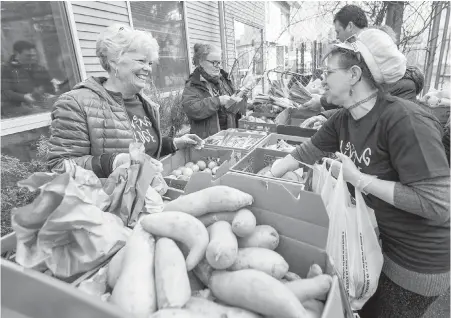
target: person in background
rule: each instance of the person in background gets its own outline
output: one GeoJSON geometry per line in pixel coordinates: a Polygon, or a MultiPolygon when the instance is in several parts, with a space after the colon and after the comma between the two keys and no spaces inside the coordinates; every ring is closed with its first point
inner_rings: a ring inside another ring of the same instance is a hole
{"type": "Polygon", "coordinates": [[[46,69],[41,66],[37,63],[37,55],[35,45],[27,41],[16,41],[13,46],[14,53],[8,62],[2,65],[1,86],[2,112],[15,111],[15,108],[20,107],[24,104],[29,106],[36,102],[42,100],[45,93],[54,94],[53,86],[50,79],[50,76],[46,69]]]}
{"type": "Polygon", "coordinates": [[[380,233],[384,263],[377,290],[358,314],[363,318],[420,318],[437,298],[448,290],[450,285],[450,172],[444,149],[438,120],[413,102],[386,94],[380,88],[380,84],[396,83],[406,72],[406,59],[386,33],[375,29],[369,29],[345,43],[336,44],[328,56],[325,87],[333,103],[343,105],[318,131],[311,139],[301,144],[289,155],[271,167],[266,176],[281,177],[287,172],[298,169],[302,162],[310,165],[334,151],[342,164],[335,161],[343,170],[344,180],[363,193],[366,204],[374,210],[380,233]]]}
{"type": "Polygon", "coordinates": [[[338,11],[335,15],[333,21],[336,33],[337,39],[342,42],[343,42],[348,38],[359,33],[368,27],[368,21],[364,11],[359,7],[355,5],[346,5],[338,11]]]}
{"type": "Polygon", "coordinates": [[[109,77],[91,77],[75,86],[71,91],[61,95],[55,103],[51,115],[52,119],[48,158],[49,167],[56,172],[65,172],[64,160],[69,159],[85,169],[91,170],[100,178],[108,177],[114,169],[125,163],[130,163],[129,145],[134,142],[139,142],[144,144],[146,154],[153,158],[158,158],[189,146],[198,145],[202,142],[198,136],[189,134],[175,139],[161,136],[160,127],[159,106],[142,93],[152,74],[152,63],[158,59],[159,46],[150,33],[138,30],[134,30],[127,26],[112,25],[99,35],[96,45],[96,53],[103,69],[108,72],[109,77]]]}
{"type": "Polygon", "coordinates": [[[182,96],[182,104],[191,126],[191,133],[197,135],[203,139],[215,134],[221,130],[238,127],[238,121],[241,117],[241,114],[245,114],[247,103],[246,90],[242,99],[235,97],[235,89],[228,75],[221,67],[221,51],[215,45],[198,43],[194,45],[194,52],[193,63],[196,67],[186,83],[182,96]]]}

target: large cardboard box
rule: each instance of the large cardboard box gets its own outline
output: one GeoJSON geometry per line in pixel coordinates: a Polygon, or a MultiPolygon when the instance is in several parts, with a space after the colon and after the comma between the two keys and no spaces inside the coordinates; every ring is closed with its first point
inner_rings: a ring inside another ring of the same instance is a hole
{"type": "MultiPolygon", "coordinates": [[[[163,175],[165,180],[169,187],[183,192],[184,189],[188,181],[182,180],[177,180],[168,178],[172,171],[184,166],[187,162],[192,162],[196,163],[197,161],[202,160],[208,164],[208,158],[219,158],[220,165],[214,177],[218,177],[224,174],[229,170],[231,166],[235,164],[237,160],[232,158],[233,150],[221,149],[212,149],[206,148],[197,150],[192,147],[180,150],[173,154],[164,157],[160,160],[163,165],[163,175]]],[[[201,171],[196,173],[202,173],[201,171]]]]}
{"type": "Polygon", "coordinates": [[[236,174],[228,173],[213,182],[208,176],[198,175],[185,187],[185,193],[191,193],[209,187],[217,185],[226,185],[251,194],[255,200],[250,209],[257,217],[257,223],[271,225],[277,230],[280,236],[280,243],[276,251],[282,255],[288,263],[291,271],[296,273],[302,277],[306,276],[311,265],[315,263],[321,266],[324,272],[334,276],[334,283],[328,295],[322,318],[352,318],[353,314],[341,281],[338,276],[337,272],[325,250],[327,241],[329,221],[325,206],[320,196],[311,192],[301,191],[295,196],[282,185],[264,180],[253,179],[244,174],[236,174]]]}
{"type": "Polygon", "coordinates": [[[110,304],[102,302],[99,298],[91,296],[75,289],[73,286],[53,278],[34,270],[25,269],[16,264],[2,259],[1,264],[2,279],[1,282],[1,316],[11,318],[94,318],[132,318],[130,315],[124,312],[119,308],[110,304]]]}
{"type": "Polygon", "coordinates": [[[304,137],[310,137],[314,135],[318,130],[307,128],[301,128],[300,125],[307,119],[314,116],[318,115],[319,111],[313,111],[305,109],[301,109],[289,108],[291,109],[286,109],[279,114],[276,119],[277,127],[276,132],[280,134],[290,135],[304,137]]]}

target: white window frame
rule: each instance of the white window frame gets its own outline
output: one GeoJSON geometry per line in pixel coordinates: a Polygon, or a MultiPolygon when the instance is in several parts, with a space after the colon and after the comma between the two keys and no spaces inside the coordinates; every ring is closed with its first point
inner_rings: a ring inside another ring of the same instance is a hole
{"type": "MultiPolygon", "coordinates": [[[[51,112],[43,112],[43,113],[17,117],[18,118],[2,119],[0,121],[0,135],[1,137],[34,129],[50,126],[51,122],[51,112]]],[[[78,68],[79,74],[82,79],[86,79],[86,73],[82,57],[81,48],[79,43],[75,21],[70,1],[64,1],[64,7],[68,22],[69,29],[74,47],[76,62],[78,68]]]]}

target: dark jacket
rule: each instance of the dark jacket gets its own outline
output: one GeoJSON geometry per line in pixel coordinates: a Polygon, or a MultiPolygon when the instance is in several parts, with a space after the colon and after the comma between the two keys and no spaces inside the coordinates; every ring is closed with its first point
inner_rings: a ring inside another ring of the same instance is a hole
{"type": "Polygon", "coordinates": [[[25,102],[24,95],[33,93],[36,89],[41,88],[41,91],[47,93],[54,94],[53,84],[51,82],[50,76],[46,69],[37,64],[23,65],[18,62],[13,56],[7,63],[2,65],[1,84],[1,94],[2,104],[4,102],[10,105],[20,105],[21,102],[25,102]]]}
{"type": "MultiPolygon", "coordinates": [[[[191,133],[198,135],[200,138],[204,139],[221,131],[219,122],[218,111],[224,110],[220,103],[219,97],[211,94],[208,88],[206,81],[202,79],[200,73],[195,71],[190,76],[185,86],[182,97],[182,105],[187,116],[190,122],[191,129],[191,133]]],[[[227,113],[227,128],[236,128],[238,125],[238,119],[242,116],[239,114],[235,114],[227,113]]],[[[233,85],[225,71],[221,70],[222,77],[230,87],[234,90],[233,85]]],[[[248,98],[244,97],[240,104],[241,109],[246,109],[247,99],[248,98]]]]}
{"type": "MultiPolygon", "coordinates": [[[[53,107],[48,159],[49,167],[53,170],[59,172],[64,171],[63,159],[72,158],[77,165],[94,172],[99,178],[106,177],[111,173],[111,163],[109,159],[113,155],[119,153],[128,153],[130,143],[135,142],[132,126],[123,102],[119,105],[114,99],[104,88],[102,84],[107,78],[90,78],[76,85],[73,90],[60,96],[53,107]]],[[[138,94],[147,115],[156,129],[159,141],[159,149],[157,153],[157,158],[176,151],[171,138],[162,138],[160,130],[159,106],[144,95],[138,94]]]]}

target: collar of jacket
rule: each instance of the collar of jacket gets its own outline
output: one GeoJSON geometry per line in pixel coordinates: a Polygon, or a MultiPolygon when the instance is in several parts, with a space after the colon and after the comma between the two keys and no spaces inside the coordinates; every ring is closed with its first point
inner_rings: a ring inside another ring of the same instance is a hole
{"type": "MultiPolygon", "coordinates": [[[[208,91],[208,89],[206,85],[207,81],[205,80],[197,69],[196,68],[190,76],[187,82],[192,83],[190,84],[199,86],[203,87],[206,90],[208,91]]],[[[231,81],[229,79],[229,74],[222,69],[220,69],[220,73],[223,78],[227,81],[231,81]]]]}
{"type": "MultiPolygon", "coordinates": [[[[85,80],[75,85],[73,89],[77,89],[86,88],[91,90],[111,104],[118,104],[113,98],[106,90],[102,84],[108,79],[105,77],[90,77],[85,80]]],[[[162,146],[162,138],[160,128],[160,124],[159,105],[151,100],[148,96],[147,96],[138,92],[138,96],[143,104],[146,112],[151,112],[155,119],[157,125],[156,130],[159,140],[159,149],[157,153],[157,158],[159,158],[161,152],[162,146]]]]}

